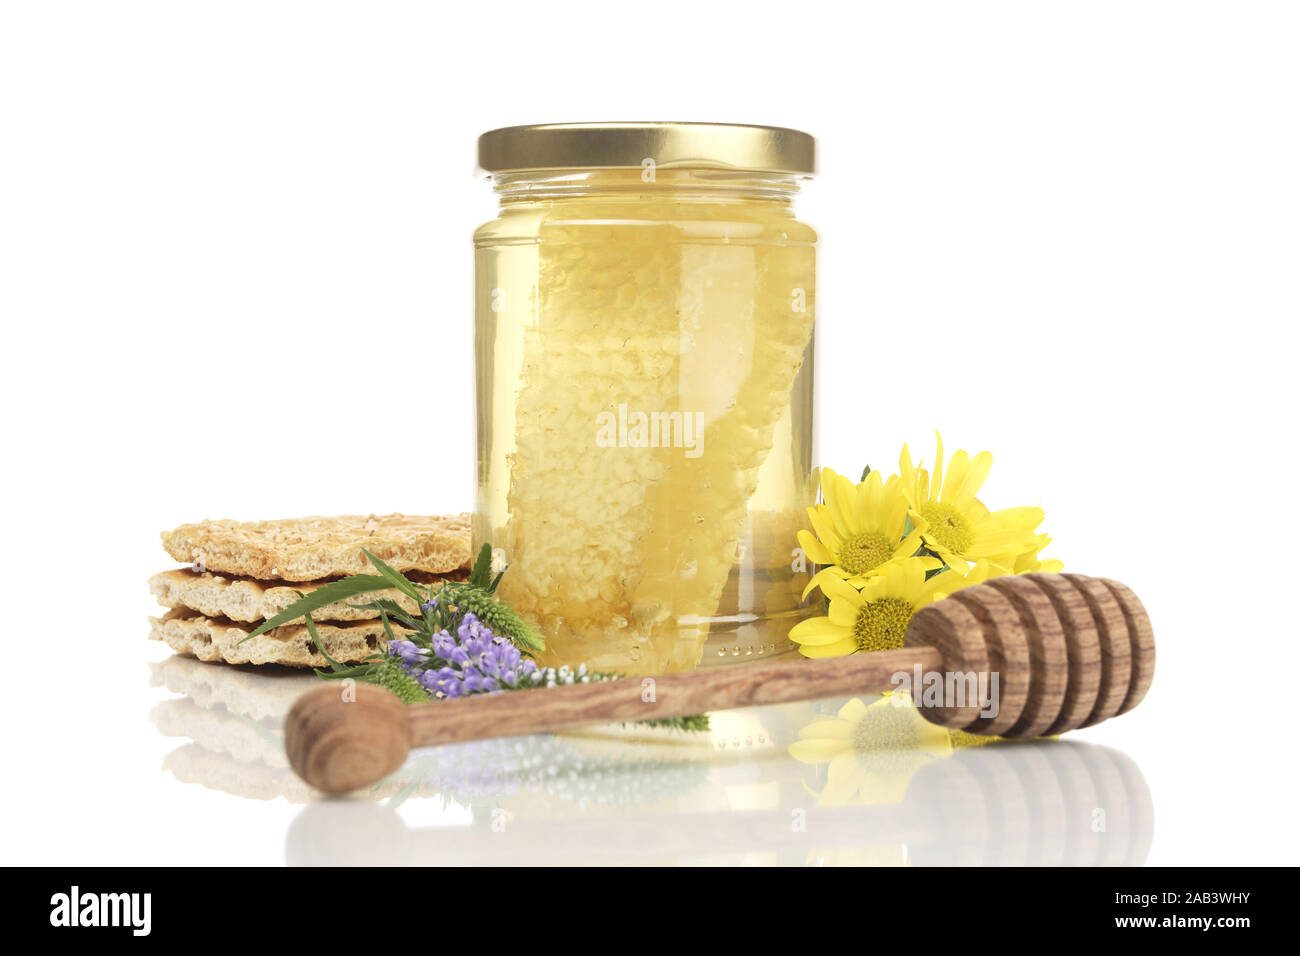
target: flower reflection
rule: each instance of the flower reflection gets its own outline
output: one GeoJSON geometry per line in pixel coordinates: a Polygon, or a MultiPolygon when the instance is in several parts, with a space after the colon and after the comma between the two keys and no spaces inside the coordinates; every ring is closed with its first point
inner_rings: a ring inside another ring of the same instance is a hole
{"type": "Polygon", "coordinates": [[[817,717],[799,731],[799,740],[790,745],[789,752],[799,762],[816,767],[820,787],[803,786],[818,799],[819,805],[835,806],[853,804],[894,803],[902,801],[911,777],[930,762],[950,755],[957,748],[986,744],[996,739],[943,728],[924,719],[914,705],[909,694],[898,692],[883,695],[869,705],[860,698],[849,699],[834,716],[817,717]]]}

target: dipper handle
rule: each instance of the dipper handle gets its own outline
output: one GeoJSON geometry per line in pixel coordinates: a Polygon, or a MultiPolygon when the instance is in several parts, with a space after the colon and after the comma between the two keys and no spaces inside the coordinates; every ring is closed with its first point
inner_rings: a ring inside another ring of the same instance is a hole
{"type": "Polygon", "coordinates": [[[892,690],[891,677],[900,670],[911,673],[916,664],[929,671],[941,665],[940,653],[929,647],[814,661],[797,660],[708,669],[646,678],[596,682],[406,705],[384,688],[364,684],[350,685],[326,684],[308,691],[296,700],[285,720],[285,747],[291,766],[302,779],[324,792],[344,792],[369,786],[401,767],[410,748],[505,736],[565,730],[595,723],[628,722],[683,716],[715,710],[892,690]]]}
{"type": "Polygon", "coordinates": [[[941,666],[941,656],[932,648],[920,647],[887,652],[813,661],[800,659],[701,669],[691,672],[559,686],[517,694],[482,695],[408,708],[413,746],[425,746],[515,734],[561,731],[595,723],[631,722],[684,716],[719,710],[811,700],[827,697],[894,690],[891,677],[902,670],[911,673],[915,665],[931,670],[941,666]]]}

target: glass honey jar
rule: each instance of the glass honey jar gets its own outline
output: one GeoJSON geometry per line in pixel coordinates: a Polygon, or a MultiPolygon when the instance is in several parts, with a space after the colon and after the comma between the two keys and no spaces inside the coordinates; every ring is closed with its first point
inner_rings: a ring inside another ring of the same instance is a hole
{"type": "Polygon", "coordinates": [[[805,133],[774,127],[686,123],[606,123],[515,127],[488,132],[479,139],[479,163],[500,198],[499,215],[476,231],[477,496],[474,524],[475,548],[491,541],[498,566],[510,566],[499,595],[540,628],[549,646],[541,661],[629,674],[657,673],[784,653],[789,628],[809,612],[800,599],[811,572],[795,538],[815,497],[812,457],[816,232],[793,214],[800,183],[814,172],[814,140],[805,133]]]}

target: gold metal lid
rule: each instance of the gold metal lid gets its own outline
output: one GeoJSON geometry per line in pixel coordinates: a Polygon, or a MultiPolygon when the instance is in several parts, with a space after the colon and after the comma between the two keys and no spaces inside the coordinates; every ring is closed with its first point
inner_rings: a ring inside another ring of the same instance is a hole
{"type": "Polygon", "coordinates": [[[811,177],[815,172],[815,140],[810,134],[787,128],[736,124],[664,122],[617,122],[548,124],[508,127],[485,132],[478,140],[478,166],[487,173],[541,169],[569,169],[642,166],[648,158],[658,167],[710,167],[794,174],[811,177]]]}

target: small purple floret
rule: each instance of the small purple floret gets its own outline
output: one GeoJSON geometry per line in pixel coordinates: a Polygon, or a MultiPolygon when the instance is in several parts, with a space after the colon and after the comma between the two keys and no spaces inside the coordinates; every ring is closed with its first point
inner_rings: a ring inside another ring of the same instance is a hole
{"type": "Polygon", "coordinates": [[[390,642],[389,653],[400,660],[408,670],[435,657],[446,663],[442,667],[425,669],[415,675],[423,687],[437,695],[452,698],[479,693],[498,693],[507,688],[536,684],[537,666],[533,660],[524,658],[519,649],[507,639],[497,636],[472,613],[466,613],[457,627],[455,636],[444,630],[433,636],[430,651],[422,650],[409,641],[399,639],[390,642]]]}

